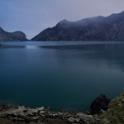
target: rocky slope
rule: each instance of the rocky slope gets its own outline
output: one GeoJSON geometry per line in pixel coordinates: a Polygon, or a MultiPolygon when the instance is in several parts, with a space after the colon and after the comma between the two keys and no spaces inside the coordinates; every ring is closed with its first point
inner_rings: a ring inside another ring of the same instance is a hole
{"type": "Polygon", "coordinates": [[[19,31],[14,32],[10,33],[12,32],[7,32],[0,27],[0,41],[26,41],[27,40],[26,36],[23,32],[19,31]]]}
{"type": "MultiPolygon", "coordinates": [[[[0,124],[38,124],[124,124],[124,93],[118,97],[112,100],[108,106],[108,107],[107,111],[102,111],[98,114],[93,115],[80,112],[75,113],[73,112],[53,112],[43,107],[39,108],[29,108],[21,106],[15,107],[17,106],[4,105],[2,106],[1,104],[0,109],[0,124]]],[[[100,96],[98,100],[98,98],[95,100],[99,107],[99,100],[104,97],[102,97],[100,96]]],[[[102,102],[101,102],[102,104],[104,103],[102,102]]]]}
{"type": "Polygon", "coordinates": [[[109,103],[108,110],[106,112],[101,115],[100,116],[100,124],[124,124],[124,94],[123,92],[120,96],[111,101],[110,105],[109,103]]]}
{"type": "Polygon", "coordinates": [[[98,17],[83,19],[75,22],[71,22],[66,20],[64,20],[60,22],[55,26],[51,28],[49,28],[43,31],[33,38],[32,40],[41,41],[78,41],[115,41],[124,41],[124,12],[122,12],[118,14],[113,14],[107,17],[98,16],[98,17]]]}

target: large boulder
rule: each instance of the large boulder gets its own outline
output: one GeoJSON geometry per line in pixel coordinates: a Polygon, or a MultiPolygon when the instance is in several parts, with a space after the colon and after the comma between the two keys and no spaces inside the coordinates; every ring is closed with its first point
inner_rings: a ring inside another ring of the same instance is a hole
{"type": "Polygon", "coordinates": [[[105,96],[107,95],[101,95],[97,97],[92,103],[90,107],[90,110],[91,114],[98,114],[103,111],[106,111],[108,108],[109,102],[110,104],[110,99],[105,96]]]}

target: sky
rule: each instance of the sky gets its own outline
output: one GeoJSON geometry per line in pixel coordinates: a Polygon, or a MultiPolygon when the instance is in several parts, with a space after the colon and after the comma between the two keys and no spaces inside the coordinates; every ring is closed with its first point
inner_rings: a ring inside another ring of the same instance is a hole
{"type": "Polygon", "coordinates": [[[43,30],[48,27],[52,27],[53,26],[61,20],[66,19],[72,21],[74,21],[89,17],[97,16],[101,15],[103,16],[107,16],[113,13],[118,13],[122,11],[124,11],[124,0],[0,0],[0,26],[6,30],[11,32],[17,30],[25,32],[28,38],[31,38],[43,30]]]}

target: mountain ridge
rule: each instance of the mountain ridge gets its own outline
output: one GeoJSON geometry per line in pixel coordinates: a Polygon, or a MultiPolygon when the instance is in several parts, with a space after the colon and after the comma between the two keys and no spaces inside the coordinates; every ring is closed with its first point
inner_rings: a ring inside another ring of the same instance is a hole
{"type": "Polygon", "coordinates": [[[54,27],[48,28],[44,30],[37,35],[33,38],[30,40],[41,41],[85,41],[109,41],[107,40],[114,41],[123,41],[124,39],[124,11],[123,11],[120,13],[113,14],[111,15],[106,17],[102,16],[93,17],[82,19],[78,21],[71,21],[65,20],[65,19],[56,24],[54,27]]]}
{"type": "Polygon", "coordinates": [[[27,40],[26,35],[26,34],[20,31],[10,32],[5,31],[1,26],[0,28],[0,41],[26,41],[27,40]]]}

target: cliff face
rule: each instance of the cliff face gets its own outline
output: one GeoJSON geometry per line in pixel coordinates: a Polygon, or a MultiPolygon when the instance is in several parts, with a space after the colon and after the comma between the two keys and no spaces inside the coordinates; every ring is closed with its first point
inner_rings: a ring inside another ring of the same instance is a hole
{"type": "Polygon", "coordinates": [[[41,41],[61,41],[59,40],[66,41],[93,41],[91,40],[98,41],[106,41],[110,40],[115,41],[120,41],[124,40],[124,12],[122,12],[118,14],[113,14],[107,17],[98,16],[98,17],[84,19],[79,21],[73,22],[69,22],[71,21],[64,20],[60,22],[55,26],[53,28],[49,28],[43,31],[33,38],[32,40],[41,41]]]}
{"type": "Polygon", "coordinates": [[[15,32],[10,33],[12,32],[7,32],[0,27],[0,41],[26,41],[27,40],[26,36],[23,32],[19,31],[15,32]]]}

